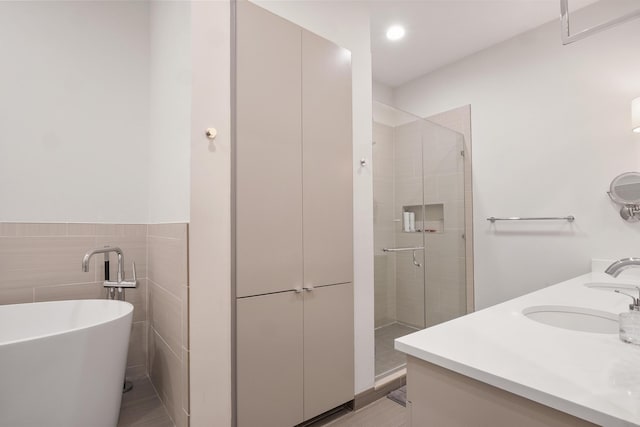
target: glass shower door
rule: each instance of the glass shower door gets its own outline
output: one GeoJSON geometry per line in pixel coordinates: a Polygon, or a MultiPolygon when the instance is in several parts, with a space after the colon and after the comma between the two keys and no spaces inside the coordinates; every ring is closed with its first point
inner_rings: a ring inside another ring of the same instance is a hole
{"type": "Polygon", "coordinates": [[[377,102],[374,106],[373,179],[374,213],[374,277],[375,299],[375,369],[376,377],[381,377],[402,367],[406,361],[405,356],[392,348],[394,339],[425,327],[424,246],[422,231],[417,227],[416,219],[422,216],[423,197],[422,148],[422,120],[377,102]]]}
{"type": "Polygon", "coordinates": [[[376,102],[373,107],[373,140],[374,261],[375,317],[375,373],[377,379],[402,368],[406,362],[405,355],[394,350],[392,341],[396,338],[459,316],[466,312],[465,250],[464,159],[463,155],[464,141],[462,135],[444,127],[376,102]]]}
{"type": "Polygon", "coordinates": [[[424,238],[425,250],[424,254],[425,268],[425,326],[429,327],[466,314],[465,233],[464,146],[464,139],[462,135],[449,129],[424,120],[422,124],[423,133],[422,138],[423,151],[422,160],[424,179],[423,184],[424,194],[424,238]]]}

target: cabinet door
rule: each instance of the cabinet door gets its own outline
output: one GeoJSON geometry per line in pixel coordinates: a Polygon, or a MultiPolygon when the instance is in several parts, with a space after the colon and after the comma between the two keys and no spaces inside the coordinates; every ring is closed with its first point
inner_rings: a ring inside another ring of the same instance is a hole
{"type": "Polygon", "coordinates": [[[303,295],[292,292],[237,299],[237,418],[239,427],[282,427],[296,425],[303,421],[303,329],[302,325],[303,311],[303,295]]]}
{"type": "Polygon", "coordinates": [[[301,116],[301,28],[247,1],[239,1],[237,15],[237,103],[236,108],[237,138],[235,174],[236,178],[236,231],[237,293],[239,297],[289,290],[302,285],[302,225],[301,116]]]}
{"type": "Polygon", "coordinates": [[[349,283],[322,287],[304,293],[304,418],[309,419],[346,402],[354,399],[354,322],[353,285],[349,283]]]}
{"type": "Polygon", "coordinates": [[[303,30],[302,39],[303,164],[304,284],[317,286],[353,282],[353,186],[352,182],[353,166],[351,79],[351,61],[350,52],[322,38],[303,30]]]}

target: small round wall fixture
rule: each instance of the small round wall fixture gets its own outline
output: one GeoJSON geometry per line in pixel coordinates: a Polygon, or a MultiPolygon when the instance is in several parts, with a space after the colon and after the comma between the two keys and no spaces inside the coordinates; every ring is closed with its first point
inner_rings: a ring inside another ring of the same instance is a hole
{"type": "Polygon", "coordinates": [[[389,40],[394,41],[396,41],[402,39],[405,35],[405,30],[403,26],[399,25],[393,25],[388,28],[386,32],[386,36],[389,40]]]}
{"type": "Polygon", "coordinates": [[[640,221],[640,172],[626,172],[616,177],[612,180],[608,194],[612,201],[622,206],[620,212],[620,216],[627,221],[632,222],[636,222],[640,221]]]}
{"type": "Polygon", "coordinates": [[[207,128],[205,133],[208,139],[212,140],[216,138],[217,134],[217,130],[214,128],[207,128]]]}

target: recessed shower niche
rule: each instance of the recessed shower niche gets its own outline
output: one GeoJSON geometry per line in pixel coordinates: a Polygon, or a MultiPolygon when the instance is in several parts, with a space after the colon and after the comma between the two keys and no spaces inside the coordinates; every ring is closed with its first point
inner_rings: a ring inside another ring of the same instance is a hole
{"type": "Polygon", "coordinates": [[[374,103],[373,144],[374,258],[376,374],[377,379],[402,368],[406,357],[393,349],[393,340],[398,337],[451,319],[466,313],[467,306],[465,218],[465,175],[464,136],[450,129],[379,103],[374,103]]]}
{"type": "Polygon", "coordinates": [[[402,231],[406,233],[442,233],[444,230],[444,203],[431,203],[433,204],[418,205],[402,206],[402,231]]]}

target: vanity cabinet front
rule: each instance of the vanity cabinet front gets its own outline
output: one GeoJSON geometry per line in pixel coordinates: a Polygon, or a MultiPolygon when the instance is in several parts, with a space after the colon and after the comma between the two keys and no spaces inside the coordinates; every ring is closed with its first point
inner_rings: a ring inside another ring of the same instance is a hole
{"type": "Polygon", "coordinates": [[[597,427],[595,424],[490,385],[458,373],[411,356],[407,356],[407,407],[410,427],[436,426],[441,427],[467,427],[471,426],[484,427],[509,426],[528,427],[597,427]]]}

